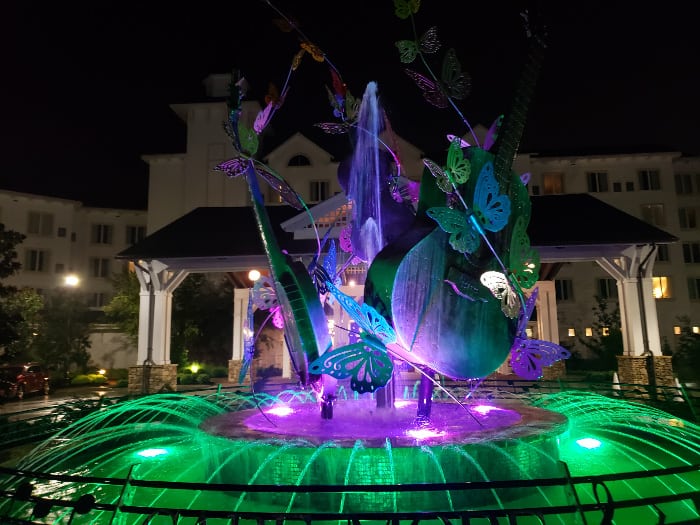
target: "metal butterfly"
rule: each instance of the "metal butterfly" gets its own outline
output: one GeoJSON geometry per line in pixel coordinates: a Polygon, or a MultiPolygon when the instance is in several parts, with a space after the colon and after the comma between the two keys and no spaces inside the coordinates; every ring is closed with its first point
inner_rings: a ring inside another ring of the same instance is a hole
{"type": "Polygon", "coordinates": [[[282,313],[281,306],[278,301],[274,285],[268,276],[262,276],[254,285],[251,295],[253,303],[257,308],[264,311],[269,310],[272,317],[272,322],[275,327],[279,329],[284,328],[284,318],[282,313]]]}
{"type": "Polygon", "coordinates": [[[394,4],[395,12],[396,16],[402,19],[406,19],[412,15],[416,14],[420,8],[421,0],[394,0],[394,4]]]}
{"type": "Polygon", "coordinates": [[[418,41],[410,40],[400,40],[394,43],[399,51],[401,63],[410,63],[414,61],[419,52],[429,54],[437,52],[441,45],[438,39],[437,32],[437,27],[433,26],[422,35],[418,41]]]}
{"type": "Polygon", "coordinates": [[[447,51],[443,61],[440,82],[433,81],[413,70],[406,68],[404,69],[405,73],[411,77],[422,92],[426,101],[439,108],[448,108],[450,98],[460,100],[464,99],[469,92],[471,85],[471,81],[469,75],[461,71],[461,66],[457,59],[455,50],[451,48],[447,51]]]}
{"type": "Polygon", "coordinates": [[[511,367],[518,376],[528,380],[537,380],[543,376],[543,367],[550,366],[557,361],[569,358],[571,354],[568,350],[553,342],[535,339],[529,339],[526,332],[527,325],[534,309],[538,294],[538,288],[535,288],[526,303],[519,317],[516,335],[511,350],[511,367]]]}
{"type": "Polygon", "coordinates": [[[388,345],[396,342],[396,333],[384,318],[371,306],[364,304],[360,305],[354,299],[340,291],[332,282],[327,281],[326,285],[329,291],[362,330],[358,342],[328,350],[310,364],[309,369],[312,374],[327,374],[337,379],[344,379],[351,377],[351,389],[359,393],[373,392],[378,388],[385,386],[393,374],[393,363],[387,349],[388,345]]]}
{"type": "Polygon", "coordinates": [[[509,270],[518,284],[523,289],[529,289],[536,283],[539,277],[540,259],[539,252],[531,247],[529,238],[527,234],[526,220],[523,216],[519,216],[514,225],[511,236],[510,249],[508,256],[509,264],[509,270]]]}
{"type": "Polygon", "coordinates": [[[495,178],[493,162],[489,161],[483,166],[476,184],[473,207],[465,213],[464,211],[446,207],[433,207],[428,209],[426,213],[437,222],[443,231],[450,234],[449,242],[453,249],[461,253],[474,253],[480,245],[484,230],[498,232],[507,224],[510,214],[510,198],[504,194],[499,194],[499,185],[495,178]]]}
{"type": "Polygon", "coordinates": [[[435,178],[439,188],[446,193],[454,193],[453,183],[457,185],[466,183],[471,173],[471,165],[468,159],[465,159],[462,150],[462,139],[456,136],[451,142],[448,150],[446,167],[441,168],[431,159],[426,158],[422,161],[435,178]]]}
{"type": "Polygon", "coordinates": [[[277,191],[285,202],[296,209],[300,210],[304,209],[304,205],[298,193],[278,174],[264,164],[254,159],[241,155],[218,164],[214,169],[215,170],[224,172],[227,176],[233,178],[244,174],[251,162],[257,174],[267,181],[272,188],[277,191]]]}
{"type": "Polygon", "coordinates": [[[501,301],[501,310],[508,318],[515,318],[518,314],[520,310],[520,303],[518,293],[513,289],[513,285],[503,273],[495,271],[486,271],[480,276],[480,280],[483,285],[488,288],[493,296],[501,301]]]}

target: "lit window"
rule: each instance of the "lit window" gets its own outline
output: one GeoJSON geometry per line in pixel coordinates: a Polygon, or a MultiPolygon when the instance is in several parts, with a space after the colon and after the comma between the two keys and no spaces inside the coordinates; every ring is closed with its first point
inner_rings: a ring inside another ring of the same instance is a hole
{"type": "Polygon", "coordinates": [[[586,327],[585,330],[585,336],[588,337],[592,337],[593,333],[592,328],[590,327],[586,327]]]}
{"type": "Polygon", "coordinates": [[[610,331],[609,327],[602,327],[601,332],[603,337],[604,336],[608,336],[610,335],[610,331]]]}
{"type": "Polygon", "coordinates": [[[666,277],[652,277],[652,287],[653,297],[657,299],[671,299],[670,282],[670,278],[666,277]]]}
{"type": "Polygon", "coordinates": [[[543,194],[560,194],[564,193],[564,188],[563,173],[543,173],[543,194]]]}
{"type": "Polygon", "coordinates": [[[568,336],[573,337],[577,334],[575,334],[575,329],[573,328],[569,328],[568,331],[568,336]]]}
{"type": "Polygon", "coordinates": [[[533,332],[532,328],[526,328],[526,333],[527,337],[533,337],[533,332]]]}
{"type": "Polygon", "coordinates": [[[673,331],[675,335],[679,335],[683,332],[681,332],[681,327],[676,325],[676,326],[673,327],[673,331]]]}

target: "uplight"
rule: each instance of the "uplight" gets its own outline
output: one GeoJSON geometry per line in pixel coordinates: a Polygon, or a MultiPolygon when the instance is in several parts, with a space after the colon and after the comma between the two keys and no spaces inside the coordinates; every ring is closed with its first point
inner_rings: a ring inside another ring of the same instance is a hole
{"type": "Polygon", "coordinates": [[[139,452],[136,455],[147,458],[151,458],[159,456],[168,454],[168,450],[163,448],[153,448],[149,449],[146,449],[139,452]]]}
{"type": "Polygon", "coordinates": [[[601,446],[601,442],[599,440],[592,438],[583,438],[576,441],[576,443],[580,446],[587,449],[592,449],[597,448],[601,446]]]}

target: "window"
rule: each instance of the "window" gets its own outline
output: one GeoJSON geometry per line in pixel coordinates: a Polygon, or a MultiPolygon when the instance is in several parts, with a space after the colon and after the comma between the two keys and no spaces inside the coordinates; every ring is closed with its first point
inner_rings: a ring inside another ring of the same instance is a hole
{"type": "Polygon", "coordinates": [[[634,191],[634,183],[630,181],[629,181],[625,183],[625,190],[629,192],[634,191]]]}
{"type": "Polygon", "coordinates": [[[564,186],[563,173],[543,173],[543,194],[560,194],[564,193],[564,186]]]}
{"type": "Polygon", "coordinates": [[[676,325],[673,328],[674,335],[681,335],[682,331],[680,326],[676,325]]]}
{"type": "Polygon", "coordinates": [[[573,284],[572,280],[568,279],[555,279],[555,283],[556,301],[574,301],[573,290],[573,284]]]}
{"type": "Polygon", "coordinates": [[[575,332],[575,328],[568,328],[568,336],[571,337],[575,337],[576,333],[575,332]]]}
{"type": "Polygon", "coordinates": [[[315,181],[310,181],[310,202],[319,202],[325,200],[329,197],[329,189],[330,183],[326,180],[317,180],[315,181]]]}
{"type": "Polygon", "coordinates": [[[657,245],[656,260],[658,262],[667,262],[671,259],[669,257],[669,252],[668,245],[657,245]]]}
{"type": "Polygon", "coordinates": [[[301,155],[297,155],[293,157],[288,161],[288,166],[293,167],[308,166],[312,165],[310,161],[307,156],[301,155]]]}
{"type": "Polygon", "coordinates": [[[659,299],[671,299],[670,278],[663,276],[661,277],[652,277],[652,291],[654,298],[659,299]]]}
{"type": "Polygon", "coordinates": [[[695,301],[700,300],[700,277],[689,277],[687,280],[689,299],[695,301]]]}
{"type": "Polygon", "coordinates": [[[610,331],[609,327],[602,327],[601,330],[601,335],[606,337],[610,335],[610,331]]]}
{"type": "Polygon", "coordinates": [[[587,174],[588,192],[608,192],[608,180],[606,172],[588,172],[587,174]]]}
{"type": "Polygon", "coordinates": [[[697,220],[699,207],[682,207],[678,209],[679,220],[679,224],[681,229],[693,229],[697,228],[697,220]]]}
{"type": "Polygon", "coordinates": [[[616,192],[621,192],[622,190],[622,184],[619,182],[614,182],[613,185],[613,191],[616,192]]]}
{"type": "Polygon", "coordinates": [[[126,226],[126,241],[128,245],[133,245],[141,241],[145,236],[145,226],[126,226]]]}
{"type": "Polygon", "coordinates": [[[643,204],[641,207],[641,215],[643,220],[648,223],[653,225],[660,226],[665,226],[665,221],[664,204],[643,204]]]}
{"type": "Polygon", "coordinates": [[[28,225],[27,230],[28,234],[47,237],[52,236],[53,230],[53,214],[37,212],[28,212],[28,225]]]}
{"type": "Polygon", "coordinates": [[[112,231],[113,229],[112,225],[102,224],[92,224],[92,231],[91,242],[97,244],[112,244],[112,231]]]}
{"type": "Polygon", "coordinates": [[[65,238],[67,234],[67,231],[65,227],[59,227],[57,231],[57,235],[58,237],[65,238]]]}
{"type": "Polygon", "coordinates": [[[104,258],[90,258],[90,275],[93,277],[103,278],[110,277],[110,259],[104,258]]]}
{"type": "Polygon", "coordinates": [[[88,298],[88,307],[95,308],[100,308],[106,306],[109,301],[106,293],[102,292],[92,293],[88,298]]]}
{"type": "Polygon", "coordinates": [[[585,336],[588,337],[592,337],[593,333],[593,331],[591,327],[586,327],[585,330],[585,336]]]}
{"type": "Polygon", "coordinates": [[[597,286],[598,294],[601,298],[606,299],[617,299],[618,295],[617,284],[616,280],[611,278],[603,278],[601,279],[597,279],[597,286]]]}
{"type": "Polygon", "coordinates": [[[675,189],[677,194],[691,194],[694,192],[693,187],[693,176],[690,174],[675,174],[675,189]]]}
{"type": "Polygon", "coordinates": [[[25,259],[24,270],[32,272],[48,272],[49,256],[49,252],[41,250],[30,249],[25,252],[25,259]]]}
{"type": "Polygon", "coordinates": [[[639,170],[638,175],[640,190],[661,190],[660,184],[659,175],[659,170],[639,170]]]}
{"type": "Polygon", "coordinates": [[[700,243],[682,243],[683,258],[685,263],[691,264],[696,263],[700,263],[700,243]]]}

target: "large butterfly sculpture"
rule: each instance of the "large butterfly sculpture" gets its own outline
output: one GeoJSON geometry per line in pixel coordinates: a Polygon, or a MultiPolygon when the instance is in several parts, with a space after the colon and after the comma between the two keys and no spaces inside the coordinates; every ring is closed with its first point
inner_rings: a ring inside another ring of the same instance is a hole
{"type": "Polygon", "coordinates": [[[505,274],[495,271],[486,271],[480,275],[480,280],[483,285],[488,288],[493,296],[501,301],[501,311],[508,317],[512,319],[518,316],[521,305],[519,298],[519,293],[522,293],[521,290],[515,291],[514,286],[505,274]]]}
{"type": "Polygon", "coordinates": [[[435,178],[438,186],[443,192],[448,193],[454,192],[453,184],[458,185],[466,183],[471,173],[471,165],[468,159],[465,160],[462,149],[462,139],[455,136],[451,141],[448,150],[446,166],[442,168],[430,159],[426,158],[422,161],[435,178]]]}
{"type": "Polygon", "coordinates": [[[215,166],[214,170],[221,171],[231,178],[237,177],[244,174],[252,162],[256,173],[268,182],[268,184],[279,193],[282,199],[288,204],[298,210],[304,209],[304,204],[298,193],[279,175],[266,165],[256,160],[244,155],[239,155],[223,162],[215,166]]]}
{"type": "Polygon", "coordinates": [[[412,78],[421,91],[426,101],[438,108],[447,108],[450,104],[449,99],[463,100],[468,94],[471,87],[471,80],[469,75],[461,70],[461,66],[456,56],[455,50],[451,48],[447,51],[443,61],[440,81],[434,81],[415,71],[407,68],[404,69],[405,73],[412,78]]]}
{"type": "Polygon", "coordinates": [[[557,361],[570,358],[570,351],[552,342],[535,339],[529,339],[526,332],[527,325],[534,309],[538,294],[538,288],[535,288],[526,302],[525,306],[520,315],[518,322],[516,335],[511,350],[511,367],[518,376],[528,380],[536,380],[543,376],[543,367],[550,366],[557,361]]]}
{"type": "Polygon", "coordinates": [[[489,161],[482,167],[474,193],[474,202],[471,210],[464,211],[447,207],[433,207],[428,209],[426,213],[437,222],[443,231],[450,234],[449,243],[457,252],[472,254],[478,249],[485,230],[497,232],[504,228],[508,222],[511,209],[510,197],[504,194],[499,194],[499,186],[494,174],[494,167],[493,162],[489,161]]]}
{"type": "Polygon", "coordinates": [[[393,374],[393,363],[386,346],[396,342],[396,333],[384,318],[372,307],[366,304],[359,305],[354,299],[340,291],[332,282],[327,281],[326,285],[329,291],[362,330],[358,342],[328,350],[310,364],[309,369],[312,374],[326,374],[340,380],[351,377],[351,389],[359,393],[373,392],[378,388],[385,386],[393,374]]]}

